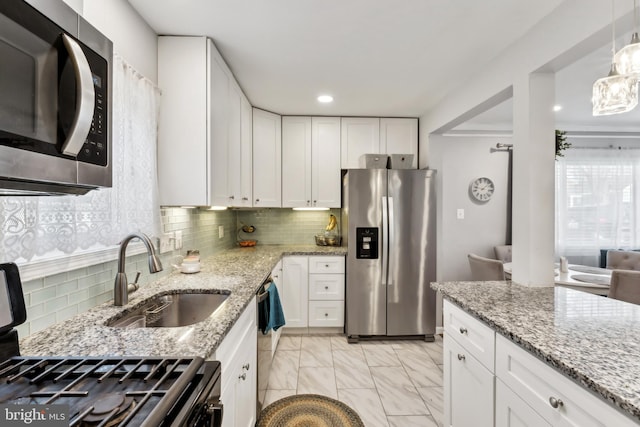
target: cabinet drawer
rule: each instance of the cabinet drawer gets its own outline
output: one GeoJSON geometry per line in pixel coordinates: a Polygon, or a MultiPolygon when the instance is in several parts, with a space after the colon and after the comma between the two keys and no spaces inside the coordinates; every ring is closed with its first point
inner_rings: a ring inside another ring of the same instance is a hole
{"type": "Polygon", "coordinates": [[[339,327],[344,326],[344,301],[309,301],[309,327],[339,327]]]}
{"type": "Polygon", "coordinates": [[[529,427],[552,427],[545,420],[507,386],[500,380],[500,379],[496,379],[495,417],[495,427],[510,427],[514,426],[529,427]]]}
{"type": "Polygon", "coordinates": [[[443,308],[444,314],[444,323],[445,333],[452,337],[459,343],[490,371],[494,373],[495,336],[495,332],[487,326],[450,302],[445,299],[443,308]]]}
{"type": "Polygon", "coordinates": [[[309,256],[309,273],[323,273],[340,274],[344,273],[345,269],[345,256],[309,256]]]}
{"type": "Polygon", "coordinates": [[[526,402],[549,423],[554,426],[578,426],[582,427],[625,426],[633,426],[637,424],[596,396],[507,339],[499,334],[496,340],[496,375],[502,381],[526,402]],[[555,408],[551,404],[552,399],[561,400],[561,404],[555,408]]]}
{"type": "Polygon", "coordinates": [[[343,274],[311,274],[309,277],[309,300],[344,300],[345,279],[343,274]]]}

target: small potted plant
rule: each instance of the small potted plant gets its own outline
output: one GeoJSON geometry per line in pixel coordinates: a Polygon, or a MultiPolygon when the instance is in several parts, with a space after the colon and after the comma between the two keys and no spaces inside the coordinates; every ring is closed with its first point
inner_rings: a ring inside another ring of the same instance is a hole
{"type": "Polygon", "coordinates": [[[556,149],[555,153],[556,159],[564,156],[562,152],[564,150],[571,147],[571,143],[566,142],[566,131],[556,130],[555,131],[555,141],[556,149]]]}

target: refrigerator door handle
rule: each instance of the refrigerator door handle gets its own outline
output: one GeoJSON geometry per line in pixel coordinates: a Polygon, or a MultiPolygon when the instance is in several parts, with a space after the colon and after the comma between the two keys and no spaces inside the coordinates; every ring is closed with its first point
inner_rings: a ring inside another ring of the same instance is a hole
{"type": "MultiPolygon", "coordinates": [[[[392,248],[394,240],[395,235],[394,228],[394,210],[393,197],[388,197],[388,213],[387,230],[386,248],[392,248]]],[[[393,279],[392,266],[393,264],[389,258],[389,254],[387,252],[387,262],[388,266],[387,285],[393,285],[393,279]]]]}
{"type": "Polygon", "coordinates": [[[389,223],[388,212],[387,208],[388,204],[387,197],[381,197],[382,221],[382,246],[381,257],[382,267],[381,272],[382,276],[381,285],[387,285],[387,277],[388,255],[387,251],[388,247],[388,227],[389,223]]]}

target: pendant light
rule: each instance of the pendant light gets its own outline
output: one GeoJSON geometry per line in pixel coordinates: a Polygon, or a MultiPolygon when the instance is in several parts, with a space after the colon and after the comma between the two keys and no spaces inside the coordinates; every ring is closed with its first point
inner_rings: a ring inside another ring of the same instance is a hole
{"type": "Polygon", "coordinates": [[[640,38],[638,35],[637,8],[637,0],[634,0],[633,18],[634,24],[634,31],[630,43],[621,49],[615,54],[614,59],[617,69],[620,74],[640,74],[640,38]]]}
{"type": "Polygon", "coordinates": [[[594,116],[617,114],[627,112],[633,109],[638,103],[638,81],[636,75],[632,74],[620,74],[617,69],[615,61],[615,13],[614,6],[615,0],[612,0],[612,62],[610,71],[607,77],[599,79],[594,83],[593,88],[592,103],[594,116]]]}

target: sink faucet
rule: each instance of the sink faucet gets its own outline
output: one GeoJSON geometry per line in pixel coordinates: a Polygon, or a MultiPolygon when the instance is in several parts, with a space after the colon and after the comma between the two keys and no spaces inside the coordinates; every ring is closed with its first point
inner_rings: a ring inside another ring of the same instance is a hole
{"type": "Polygon", "coordinates": [[[118,262],[118,272],[115,278],[114,289],[114,306],[122,306],[128,304],[128,294],[140,288],[137,283],[140,273],[136,277],[134,284],[129,284],[125,272],[125,254],[127,245],[132,239],[136,238],[140,239],[147,249],[149,269],[150,273],[156,273],[163,270],[162,264],[155,251],[153,244],[147,235],[143,233],[132,233],[126,237],[120,242],[120,246],[118,262]]]}

